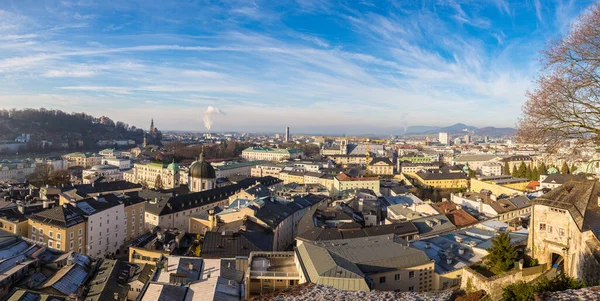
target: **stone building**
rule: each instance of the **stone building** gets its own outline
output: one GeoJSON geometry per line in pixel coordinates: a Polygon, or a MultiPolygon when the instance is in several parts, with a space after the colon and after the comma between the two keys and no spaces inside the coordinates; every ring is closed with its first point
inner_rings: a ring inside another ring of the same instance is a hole
{"type": "Polygon", "coordinates": [[[141,184],[148,188],[153,188],[170,189],[180,187],[180,167],[174,162],[168,165],[160,163],[149,163],[145,164],[137,162],[131,170],[123,173],[123,179],[129,182],[141,184]],[[161,187],[156,187],[159,182],[161,187]]]}
{"type": "Polygon", "coordinates": [[[540,264],[547,264],[551,266],[556,266],[569,276],[591,283],[597,283],[600,279],[600,265],[597,259],[600,248],[600,242],[598,238],[600,234],[600,183],[594,180],[568,182],[544,195],[533,200],[533,208],[530,223],[530,234],[528,240],[528,248],[532,257],[538,260],[540,264]]]}

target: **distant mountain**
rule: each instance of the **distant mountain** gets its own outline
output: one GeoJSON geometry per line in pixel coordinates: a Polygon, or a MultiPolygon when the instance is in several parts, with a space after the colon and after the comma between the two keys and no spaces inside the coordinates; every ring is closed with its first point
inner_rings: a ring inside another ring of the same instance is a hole
{"type": "Polygon", "coordinates": [[[479,136],[489,136],[493,137],[504,136],[511,136],[516,134],[516,129],[512,128],[503,128],[487,127],[483,127],[485,128],[480,128],[475,131],[475,134],[479,136]]]}
{"type": "Polygon", "coordinates": [[[445,127],[433,126],[411,126],[407,128],[405,134],[436,134],[442,132],[446,132],[452,135],[464,134],[467,132],[474,133],[475,135],[482,136],[498,137],[515,135],[517,129],[511,128],[505,128],[487,127],[479,128],[461,123],[458,123],[453,125],[445,127]]]}
{"type": "Polygon", "coordinates": [[[439,130],[442,127],[434,126],[409,126],[411,127],[407,127],[406,130],[405,134],[421,134],[439,130]]]}

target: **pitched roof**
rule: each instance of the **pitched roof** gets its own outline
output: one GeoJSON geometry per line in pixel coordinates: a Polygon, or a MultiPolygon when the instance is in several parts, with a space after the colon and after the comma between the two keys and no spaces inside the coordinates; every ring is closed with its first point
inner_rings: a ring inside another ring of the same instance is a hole
{"type": "Polygon", "coordinates": [[[114,300],[114,295],[118,294],[120,300],[126,300],[129,289],[129,285],[123,284],[127,282],[129,275],[129,264],[126,264],[119,260],[104,259],[96,272],[96,274],[92,279],[89,286],[88,285],[89,290],[84,300],[87,301],[95,301],[114,300]]]}
{"type": "Polygon", "coordinates": [[[234,233],[220,232],[206,232],[204,235],[200,256],[203,258],[233,258],[239,256],[249,256],[250,252],[257,251],[271,251],[273,242],[273,234],[256,231],[254,232],[238,232],[234,233]]]}
{"type": "Polygon", "coordinates": [[[150,202],[146,203],[145,208],[146,212],[157,215],[165,215],[218,202],[228,198],[241,190],[246,189],[258,183],[268,187],[281,182],[279,179],[269,176],[260,178],[249,178],[242,180],[235,184],[199,192],[184,195],[172,196],[168,194],[156,193],[151,193],[145,192],[140,194],[141,198],[151,194],[150,202]],[[158,201],[154,202],[153,199],[158,201]]]}
{"type": "Polygon", "coordinates": [[[434,203],[433,205],[437,210],[446,215],[451,222],[457,227],[463,227],[471,225],[478,223],[478,219],[474,217],[464,210],[462,209],[458,209],[456,204],[452,202],[446,201],[444,202],[434,203]]]}
{"type": "Polygon", "coordinates": [[[542,183],[551,184],[563,184],[569,181],[583,181],[587,178],[583,175],[561,174],[549,174],[542,182],[541,180],[542,183]]]}
{"type": "Polygon", "coordinates": [[[29,218],[37,221],[42,223],[49,224],[64,228],[68,228],[76,225],[85,222],[84,213],[79,208],[75,207],[70,204],[63,204],[65,205],[58,206],[33,214],[29,218]]]}
{"type": "Polygon", "coordinates": [[[389,158],[381,157],[374,157],[369,163],[371,166],[376,164],[380,162],[384,163],[389,166],[393,166],[393,164],[390,160],[389,158]]]}
{"type": "Polygon", "coordinates": [[[532,203],[552,207],[564,209],[569,211],[574,221],[581,231],[591,230],[600,233],[600,208],[598,205],[598,198],[600,195],[600,183],[596,180],[587,180],[585,181],[571,181],[564,184],[539,197],[532,200],[532,203]]]}
{"type": "Polygon", "coordinates": [[[306,252],[309,258],[305,258],[304,251],[300,253],[303,261],[308,260],[312,261],[312,265],[316,269],[318,276],[342,278],[359,278],[369,274],[404,269],[410,267],[419,266],[432,262],[424,252],[410,246],[408,242],[395,235],[391,234],[372,237],[365,237],[332,241],[310,242],[304,242],[300,247],[305,244],[306,252]]]}

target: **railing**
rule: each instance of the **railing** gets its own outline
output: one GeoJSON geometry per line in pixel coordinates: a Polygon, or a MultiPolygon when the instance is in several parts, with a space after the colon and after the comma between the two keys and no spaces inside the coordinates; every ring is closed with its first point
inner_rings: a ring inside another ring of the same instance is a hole
{"type": "Polygon", "coordinates": [[[287,272],[267,271],[251,271],[250,274],[251,277],[299,277],[299,273],[297,272],[287,272]]]}

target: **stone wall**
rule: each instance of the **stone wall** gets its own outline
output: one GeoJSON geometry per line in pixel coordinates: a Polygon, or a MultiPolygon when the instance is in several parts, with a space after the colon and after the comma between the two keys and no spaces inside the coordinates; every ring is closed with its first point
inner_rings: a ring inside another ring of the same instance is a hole
{"type": "Polygon", "coordinates": [[[485,290],[491,298],[493,300],[501,300],[502,293],[502,289],[510,284],[512,284],[520,281],[529,282],[534,280],[540,276],[546,269],[545,265],[535,266],[537,267],[523,268],[515,268],[508,272],[503,274],[487,278],[476,271],[468,267],[464,267],[461,283],[461,289],[464,289],[468,291],[485,290]]]}

